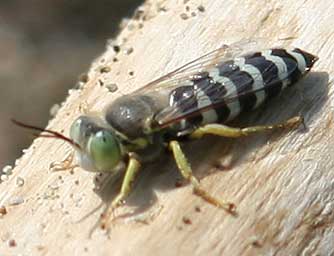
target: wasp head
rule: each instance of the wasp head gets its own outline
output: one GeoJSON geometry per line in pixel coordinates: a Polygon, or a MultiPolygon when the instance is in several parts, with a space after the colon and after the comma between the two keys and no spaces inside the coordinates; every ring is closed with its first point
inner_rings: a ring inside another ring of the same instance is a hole
{"type": "Polygon", "coordinates": [[[113,171],[116,166],[121,162],[122,158],[120,142],[114,132],[103,125],[103,121],[99,117],[85,116],[81,116],[73,122],[70,131],[70,137],[75,143],[79,145],[79,149],[76,149],[78,161],[81,167],[89,171],[97,171],[102,172],[113,171]]]}

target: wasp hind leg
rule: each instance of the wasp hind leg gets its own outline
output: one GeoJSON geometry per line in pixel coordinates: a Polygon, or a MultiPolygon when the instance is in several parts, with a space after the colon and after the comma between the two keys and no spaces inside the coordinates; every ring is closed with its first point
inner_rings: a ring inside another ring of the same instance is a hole
{"type": "Polygon", "coordinates": [[[243,128],[235,128],[219,124],[211,124],[205,125],[195,130],[190,136],[189,138],[198,139],[208,134],[226,137],[234,138],[251,135],[251,134],[256,133],[271,131],[279,129],[293,129],[297,127],[304,122],[303,116],[296,116],[291,118],[284,122],[277,124],[273,125],[261,126],[255,126],[243,128]]]}
{"type": "Polygon", "coordinates": [[[229,212],[229,213],[234,214],[236,213],[235,205],[232,203],[221,200],[218,199],[210,195],[206,190],[202,188],[198,179],[194,176],[192,172],[191,167],[182,150],[178,141],[171,141],[169,144],[169,148],[172,152],[179,170],[182,176],[193,185],[193,193],[200,197],[204,200],[213,205],[217,207],[222,208],[229,212]]]}
{"type": "Polygon", "coordinates": [[[110,219],[113,214],[114,210],[123,204],[125,199],[127,198],[130,193],[132,189],[132,186],[137,175],[140,169],[141,164],[140,163],[135,157],[130,154],[129,159],[129,160],[122,183],[121,189],[120,191],[111,203],[109,207],[108,206],[102,215],[101,220],[101,228],[104,229],[109,229],[110,219]]]}

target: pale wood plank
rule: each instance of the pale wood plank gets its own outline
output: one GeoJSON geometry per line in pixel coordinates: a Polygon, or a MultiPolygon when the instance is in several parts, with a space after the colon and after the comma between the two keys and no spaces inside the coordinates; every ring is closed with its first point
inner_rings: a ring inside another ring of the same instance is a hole
{"type": "Polygon", "coordinates": [[[21,159],[9,180],[0,184],[0,204],[7,207],[8,213],[0,219],[1,255],[76,255],[194,255],[334,255],[333,209],[334,183],[334,144],[332,86],[333,70],[333,23],[334,4],[330,1],[232,1],[210,0],[192,1],[186,4],[181,1],[159,1],[160,12],[155,0],[146,2],[142,8],[147,21],[131,21],[135,28],[125,27],[118,37],[118,41],[126,40],[122,49],[133,48],[131,55],[119,54],[117,63],[113,63],[114,51],[110,48],[92,64],[89,81],[82,90],[72,91],[58,114],[49,124],[50,128],[67,133],[71,122],[80,113],[79,106],[85,101],[92,110],[99,110],[108,102],[143,85],[147,82],[224,43],[233,42],[241,38],[267,37],[274,41],[280,38],[296,38],[280,42],[287,45],[291,43],[318,55],[321,59],[314,68],[314,73],[307,78],[300,87],[307,101],[301,102],[296,90],[292,90],[262,110],[248,118],[248,123],[274,123],[301,112],[305,115],[308,131],[260,135],[238,140],[229,140],[210,138],[192,144],[186,148],[196,174],[202,178],[203,185],[216,195],[229,199],[237,204],[239,216],[233,217],[203,202],[191,194],[190,185],[175,189],[176,168],[172,161],[159,163],[146,169],[134,196],[129,201],[129,205],[117,213],[128,212],[134,206],[152,204],[142,215],[118,220],[108,237],[99,230],[89,240],[86,236],[98,218],[100,210],[79,223],[75,223],[101,202],[100,196],[92,191],[94,174],[78,170],[72,175],[68,173],[49,173],[49,163],[63,159],[69,150],[68,146],[58,141],[37,139],[21,159]],[[231,157],[235,158],[230,171],[219,171],[213,167],[216,162],[231,157]],[[98,79],[118,84],[120,90],[112,94],[99,85],[98,79]],[[185,11],[187,5],[194,11],[196,16],[182,19],[180,15],[185,11]],[[14,196],[22,197],[25,203],[15,206],[7,206],[14,196]],[[100,74],[99,69],[106,64],[111,66],[111,72],[100,74]],[[26,181],[21,188],[15,185],[18,176],[26,181]],[[8,239],[15,239],[17,246],[9,248],[8,239]],[[193,224],[188,225],[182,222],[183,217],[189,218],[193,224]],[[198,11],[199,4],[205,7],[205,12],[198,11]],[[129,76],[129,71],[134,71],[134,77],[129,76]],[[200,213],[195,210],[195,206],[200,206],[200,213]],[[138,221],[145,220],[146,225],[138,221]]]}

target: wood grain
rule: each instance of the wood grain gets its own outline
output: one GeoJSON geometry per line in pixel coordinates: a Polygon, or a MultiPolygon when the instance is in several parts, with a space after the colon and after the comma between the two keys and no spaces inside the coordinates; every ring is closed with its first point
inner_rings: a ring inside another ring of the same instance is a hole
{"type": "Polygon", "coordinates": [[[333,23],[334,3],[330,1],[268,1],[223,1],[219,0],[183,1],[151,1],[146,2],[123,29],[115,40],[115,44],[121,44],[121,52],[116,54],[111,46],[94,61],[89,72],[89,81],[79,90],[72,90],[55,118],[51,120],[48,127],[68,134],[68,128],[83,107],[98,112],[109,102],[123,94],[133,91],[153,79],[225,43],[231,43],[243,38],[265,37],[270,41],[286,45],[292,44],[318,55],[320,59],[309,76],[298,87],[287,92],[278,99],[243,120],[242,124],[256,124],[275,123],[302,112],[306,120],[307,130],[263,134],[241,139],[231,140],[210,137],[185,146],[185,150],[192,164],[195,174],[200,178],[204,187],[217,196],[233,201],[238,206],[238,216],[234,217],[205,203],[191,193],[191,187],[185,184],[179,188],[174,185],[179,179],[175,165],[168,157],[155,164],[144,169],[134,194],[128,201],[127,205],[116,212],[117,218],[109,236],[99,229],[88,239],[89,232],[98,219],[102,209],[89,213],[102,202],[115,195],[119,182],[106,182],[105,188],[97,192],[93,191],[95,174],[76,169],[73,173],[50,172],[49,166],[52,162],[62,160],[70,151],[70,147],[64,143],[56,140],[36,139],[19,161],[8,181],[0,183],[0,204],[6,207],[7,213],[0,218],[0,255],[225,255],[334,255],[333,205],[334,193],[334,155],[333,94],[332,83],[334,68],[333,55],[334,32],[333,23]],[[111,94],[102,84],[117,83],[119,90],[111,94]],[[8,205],[18,197],[24,199],[23,203],[13,206],[8,205]],[[24,186],[17,186],[17,178],[24,178],[24,186]],[[111,72],[100,69],[109,65],[111,72]]]}

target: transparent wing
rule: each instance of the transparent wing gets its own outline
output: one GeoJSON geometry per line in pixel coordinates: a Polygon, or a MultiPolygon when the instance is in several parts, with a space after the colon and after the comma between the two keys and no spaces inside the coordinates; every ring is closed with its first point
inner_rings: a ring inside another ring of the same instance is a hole
{"type": "Polygon", "coordinates": [[[220,63],[233,58],[253,49],[259,44],[259,40],[241,40],[237,42],[230,45],[224,44],[219,48],[208,53],[194,60],[161,77],[151,82],[134,92],[141,92],[165,90],[180,86],[185,83],[187,84],[189,80],[195,77],[199,79],[202,73],[220,63]]]}
{"type": "Polygon", "coordinates": [[[297,63],[292,61],[288,66],[281,66],[286,69],[282,70],[275,76],[272,75],[277,73],[277,65],[272,62],[268,65],[260,72],[256,69],[248,69],[246,74],[236,66],[235,61],[227,61],[219,64],[216,68],[222,70],[226,68],[229,72],[218,82],[209,77],[205,77],[205,74],[194,80],[192,85],[186,85],[175,88],[173,92],[175,97],[174,103],[159,112],[154,118],[160,127],[165,127],[186,118],[193,117],[211,109],[227,105],[233,102],[237,99],[241,101],[248,98],[250,94],[255,94],[261,91],[267,90],[272,92],[279,91],[283,83],[287,81],[290,75],[298,69],[297,63]],[[259,86],[253,86],[256,82],[259,86]],[[230,89],[235,87],[235,91],[230,89]]]}
{"type": "MultiPolygon", "coordinates": [[[[181,97],[172,104],[155,115],[155,120],[160,127],[164,127],[185,118],[198,115],[203,112],[212,108],[216,108],[221,105],[230,103],[241,97],[246,97],[250,94],[265,90],[263,87],[258,89],[250,86],[251,82],[243,77],[236,71],[232,73],[236,65],[227,63],[243,55],[258,51],[265,48],[266,43],[262,40],[245,40],[239,41],[230,45],[225,45],[198,58],[163,76],[149,83],[134,93],[151,93],[164,91],[168,93],[173,93],[180,89],[180,94],[185,97],[181,97]],[[213,80],[208,77],[208,72],[220,65],[230,65],[232,76],[238,81],[238,91],[227,91],[221,87],[215,85],[213,80]],[[205,102],[205,98],[210,94],[210,105],[198,106],[198,102],[205,102]],[[207,83],[210,85],[196,88],[195,84],[197,85],[201,83],[207,83]]],[[[294,71],[296,67],[292,67],[289,71],[283,72],[287,77],[272,78],[272,71],[275,67],[274,64],[261,71],[261,74],[255,73],[251,73],[252,79],[257,80],[263,77],[268,77],[264,83],[266,88],[272,87],[289,76],[294,71]]]]}

